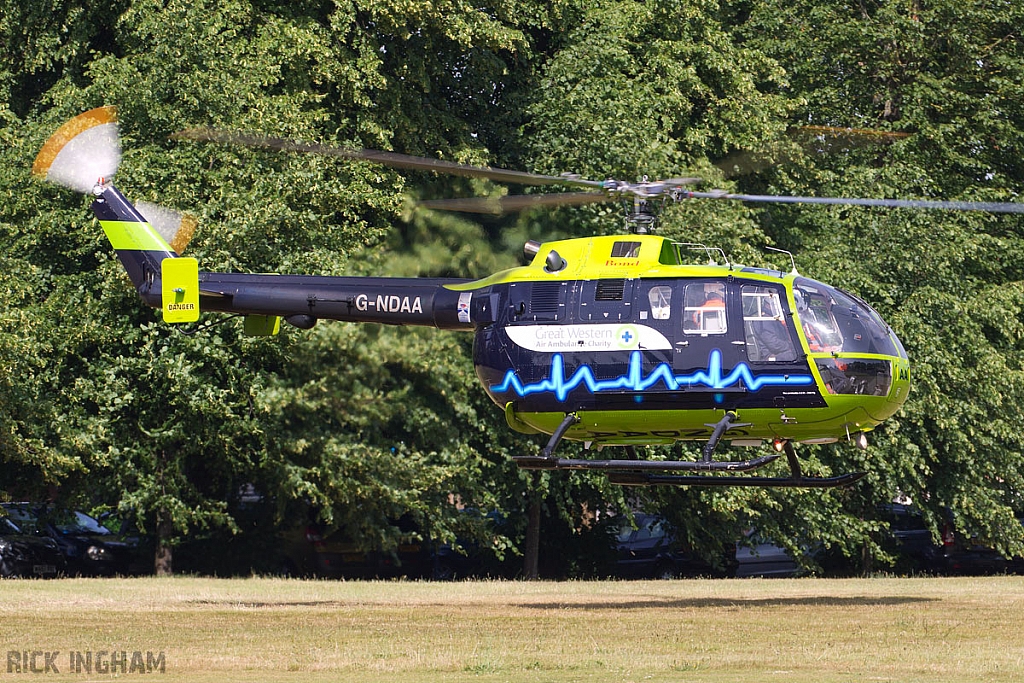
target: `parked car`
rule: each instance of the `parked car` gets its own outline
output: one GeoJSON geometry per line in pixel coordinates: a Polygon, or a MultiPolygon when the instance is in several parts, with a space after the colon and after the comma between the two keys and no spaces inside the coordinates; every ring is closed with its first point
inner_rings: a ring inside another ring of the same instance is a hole
{"type": "Polygon", "coordinates": [[[315,533],[311,537],[314,548],[317,576],[328,578],[395,578],[399,577],[422,578],[431,578],[431,560],[429,551],[423,542],[417,541],[401,542],[393,552],[378,550],[365,550],[346,537],[344,533],[323,535],[315,533]]]}
{"type": "MultiPolygon", "coordinates": [[[[326,527],[318,521],[314,511],[310,510],[304,524],[288,525],[275,535],[278,563],[288,575],[314,576],[322,578],[410,578],[440,580],[452,580],[473,577],[512,577],[518,570],[510,567],[509,558],[499,559],[485,542],[481,544],[473,532],[458,538],[455,544],[445,543],[436,539],[408,513],[390,521],[391,531],[399,541],[392,550],[370,547],[356,542],[353,535],[347,529],[326,527]]],[[[460,512],[474,523],[483,525],[491,533],[500,534],[506,522],[499,513],[484,514],[474,509],[465,509],[460,512]]]]}
{"type": "MultiPolygon", "coordinates": [[[[944,521],[939,542],[935,541],[920,511],[915,506],[899,503],[892,503],[879,508],[879,518],[887,523],[887,529],[880,542],[883,548],[895,558],[894,571],[901,574],[920,573],[946,575],[975,575],[1024,571],[1024,558],[1006,559],[996,551],[956,531],[951,515],[944,521]]],[[[771,542],[754,534],[754,545],[748,548],[744,543],[737,546],[738,576],[797,576],[805,573],[798,563],[787,551],[771,542]]],[[[866,570],[864,566],[851,566],[851,560],[810,547],[807,552],[822,566],[826,574],[846,575],[866,570]]]]}
{"type": "Polygon", "coordinates": [[[95,519],[84,512],[31,503],[3,503],[2,507],[10,520],[27,533],[52,539],[64,558],[67,573],[72,575],[99,576],[124,575],[128,573],[132,551],[129,543],[121,539],[95,519]]]}
{"type": "Polygon", "coordinates": [[[6,578],[15,577],[28,577],[50,578],[63,574],[65,567],[65,562],[55,542],[49,538],[36,536],[25,532],[0,509],[0,577],[6,578]]]}
{"type": "Polygon", "coordinates": [[[636,527],[628,520],[623,520],[616,537],[616,559],[614,569],[615,577],[632,579],[651,578],[663,579],[699,576],[718,576],[723,574],[700,557],[682,546],[669,532],[665,521],[659,516],[641,513],[634,516],[636,527]]]}
{"type": "MultiPolygon", "coordinates": [[[[897,559],[893,568],[897,573],[934,573],[941,574],[946,572],[946,561],[944,544],[935,544],[931,533],[919,511],[911,505],[895,503],[881,507],[881,518],[888,524],[888,533],[882,542],[883,548],[897,559]]],[[[944,536],[951,533],[951,526],[944,529],[944,536]]]]}
{"type": "MultiPolygon", "coordinates": [[[[806,571],[787,549],[762,536],[754,529],[749,529],[744,534],[745,539],[736,544],[736,566],[735,577],[740,578],[785,578],[805,575],[806,571]]],[[[808,548],[805,552],[813,556],[818,551],[808,548]]]]}
{"type": "Polygon", "coordinates": [[[975,539],[956,531],[952,517],[949,513],[942,526],[939,542],[935,541],[920,512],[912,505],[894,503],[884,507],[883,514],[889,524],[890,536],[887,548],[897,556],[896,571],[944,574],[975,575],[1011,572],[1024,570],[1024,558],[1006,558],[990,547],[981,544],[975,539]]]}
{"type": "Polygon", "coordinates": [[[290,528],[280,533],[278,547],[282,556],[281,573],[326,579],[395,579],[401,577],[432,579],[434,574],[434,553],[430,542],[424,539],[418,525],[409,517],[403,517],[392,522],[399,544],[391,551],[369,549],[358,544],[345,528],[330,528],[312,519],[303,525],[290,528]]]}

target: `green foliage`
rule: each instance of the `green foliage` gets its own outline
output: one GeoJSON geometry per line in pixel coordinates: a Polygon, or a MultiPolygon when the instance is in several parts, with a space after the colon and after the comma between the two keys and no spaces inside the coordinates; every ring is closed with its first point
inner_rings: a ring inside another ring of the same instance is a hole
{"type": "MultiPolygon", "coordinates": [[[[1021,510],[1021,440],[1013,425],[1020,424],[1020,366],[1021,220],[1018,216],[850,209],[772,209],[767,227],[781,245],[807,255],[805,272],[855,292],[873,303],[901,336],[913,363],[914,389],[901,419],[889,423],[874,437],[867,496],[860,502],[862,515],[871,516],[871,506],[900,491],[925,508],[936,532],[949,509],[960,529],[1006,551],[1021,552],[1024,535],[1012,512],[1021,510]]],[[[1021,133],[1024,122],[1019,104],[1024,52],[1015,27],[1020,25],[1021,9],[1004,3],[942,3],[762,3],[754,9],[743,34],[787,67],[790,88],[802,98],[797,120],[811,124],[901,132],[904,138],[827,132],[809,144],[786,165],[762,176],[768,190],[805,194],[933,198],[1006,201],[1019,195],[1021,133]]]]}
{"type": "MultiPolygon", "coordinates": [[[[724,248],[735,261],[764,266],[766,243],[794,251],[800,271],[852,291],[873,304],[900,335],[912,359],[914,391],[902,415],[876,432],[866,454],[844,446],[800,449],[808,472],[869,471],[865,482],[848,491],[622,491],[597,476],[519,473],[508,456],[536,452],[541,441],[511,433],[476,383],[468,337],[438,332],[333,324],[269,339],[245,339],[234,321],[188,337],[170,331],[139,305],[80,197],[28,180],[33,155],[54,128],[84,108],[118,104],[126,153],[116,182],[130,196],[194,211],[201,224],[190,250],[208,270],[478,276],[516,264],[523,240],[621,231],[621,211],[601,205],[478,222],[409,208],[409,197],[515,191],[479,181],[437,178],[326,158],[291,156],[169,140],[182,127],[212,126],[552,173],[577,172],[592,178],[700,176],[717,188],[784,194],[1006,200],[1019,196],[1023,167],[1024,9],[1008,2],[677,1],[673,2],[395,1],[22,3],[0,0],[0,233],[3,272],[0,337],[0,491],[9,496],[58,495],[85,505],[136,514],[145,529],[170,524],[168,542],[208,528],[234,528],[240,486],[253,484],[284,519],[296,505],[311,505],[327,524],[354,529],[367,545],[394,545],[387,521],[410,513],[439,539],[473,538],[513,552],[521,544],[530,497],[542,498],[548,535],[564,547],[587,544],[595,515],[636,505],[666,513],[686,541],[717,561],[750,525],[792,547],[818,541],[849,556],[883,555],[878,506],[903,493],[921,505],[935,533],[949,513],[960,529],[1008,553],[1024,551],[1020,425],[1024,363],[1024,244],[1020,217],[822,207],[760,207],[690,202],[665,210],[662,234],[724,248]],[[499,537],[458,507],[501,511],[508,521],[499,537]]],[[[580,562],[554,571],[583,574],[594,569],[580,562]]],[[[691,448],[674,447],[672,457],[693,457],[691,448]]]]}

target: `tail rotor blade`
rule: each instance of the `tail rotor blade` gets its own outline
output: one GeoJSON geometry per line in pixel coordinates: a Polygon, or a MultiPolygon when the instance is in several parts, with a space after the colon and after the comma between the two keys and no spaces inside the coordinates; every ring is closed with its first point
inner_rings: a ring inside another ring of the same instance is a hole
{"type": "Polygon", "coordinates": [[[112,178],[116,172],[120,162],[120,147],[115,106],[104,106],[85,112],[65,123],[46,142],[34,161],[32,172],[35,176],[82,193],[90,193],[99,182],[112,178]]]}
{"type": "Polygon", "coordinates": [[[192,238],[197,227],[198,222],[194,216],[160,205],[144,201],[136,201],[135,205],[138,210],[176,253],[181,255],[192,238]]]}

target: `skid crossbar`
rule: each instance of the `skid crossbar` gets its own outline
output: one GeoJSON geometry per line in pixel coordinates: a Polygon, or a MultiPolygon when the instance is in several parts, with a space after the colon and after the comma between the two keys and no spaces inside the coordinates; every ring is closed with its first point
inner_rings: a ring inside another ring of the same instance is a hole
{"type": "Polygon", "coordinates": [[[723,435],[732,427],[746,425],[736,422],[736,413],[728,412],[713,426],[713,431],[699,461],[666,461],[638,460],[632,446],[626,447],[630,459],[589,459],[555,458],[553,453],[569,428],[581,421],[575,413],[568,413],[553,434],[539,456],[522,456],[512,458],[520,468],[535,470],[584,470],[609,472],[610,483],[628,486],[657,486],[661,485],[707,487],[831,488],[850,486],[866,474],[862,472],[849,473],[832,477],[809,477],[804,475],[792,443],[787,441],[782,444],[790,471],[789,477],[721,476],[725,474],[756,470],[778,459],[779,453],[741,461],[712,461],[712,455],[723,435]],[[702,472],[698,475],[674,474],[676,472],[702,472]]]}

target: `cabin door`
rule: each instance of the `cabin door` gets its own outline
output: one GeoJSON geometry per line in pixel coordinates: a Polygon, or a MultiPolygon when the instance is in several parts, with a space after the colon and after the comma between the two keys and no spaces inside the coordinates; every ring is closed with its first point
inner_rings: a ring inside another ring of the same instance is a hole
{"type": "Polygon", "coordinates": [[[676,333],[674,367],[677,377],[693,378],[692,388],[722,388],[721,380],[729,375],[744,358],[743,349],[745,344],[738,287],[725,280],[680,280],[678,287],[678,309],[680,313],[679,327],[676,333]]]}

